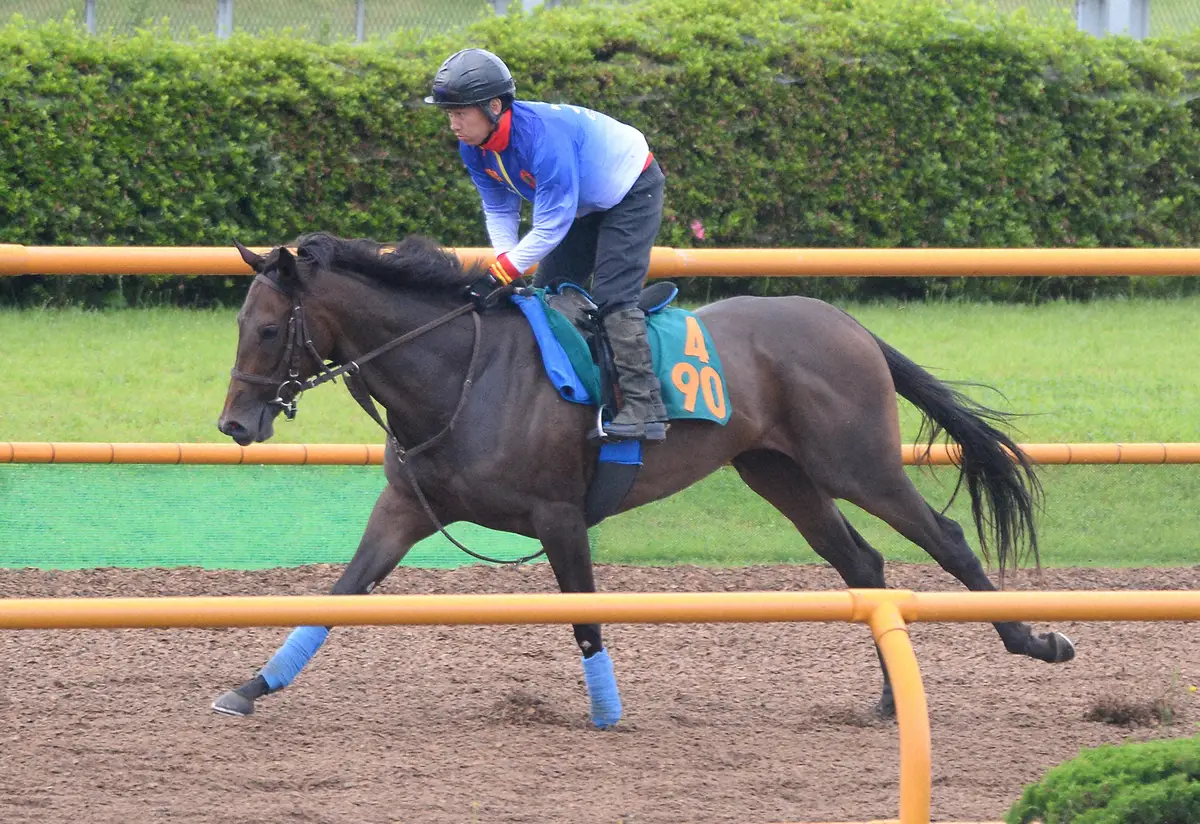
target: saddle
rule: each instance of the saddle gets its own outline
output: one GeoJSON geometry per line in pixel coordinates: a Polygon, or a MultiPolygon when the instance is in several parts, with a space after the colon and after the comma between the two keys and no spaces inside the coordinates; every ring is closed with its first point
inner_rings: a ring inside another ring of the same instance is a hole
{"type": "MultiPolygon", "coordinates": [[[[599,368],[601,380],[601,398],[597,400],[598,409],[595,429],[589,432],[589,440],[603,440],[602,416],[605,409],[615,413],[620,407],[619,387],[611,350],[597,306],[583,289],[573,282],[559,279],[548,286],[546,292],[546,304],[557,311],[572,323],[587,342],[594,362],[599,368]]],[[[659,281],[643,289],[636,304],[647,317],[667,307],[678,294],[678,288],[671,282],[659,281]]]]}

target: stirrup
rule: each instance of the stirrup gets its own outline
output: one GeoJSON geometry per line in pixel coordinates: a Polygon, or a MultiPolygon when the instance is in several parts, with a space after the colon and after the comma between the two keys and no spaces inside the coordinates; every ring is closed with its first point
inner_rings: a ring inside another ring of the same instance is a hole
{"type": "Polygon", "coordinates": [[[652,421],[642,424],[643,432],[640,436],[634,433],[636,425],[617,424],[615,430],[611,421],[604,430],[604,435],[609,438],[654,441],[665,441],[667,425],[658,421],[652,421]],[[625,431],[620,431],[626,427],[629,428],[625,431]]]}
{"type": "Polygon", "coordinates": [[[600,404],[597,409],[595,421],[595,426],[587,435],[588,440],[594,442],[604,442],[608,440],[608,434],[605,430],[603,416],[605,405],[600,404]]]}

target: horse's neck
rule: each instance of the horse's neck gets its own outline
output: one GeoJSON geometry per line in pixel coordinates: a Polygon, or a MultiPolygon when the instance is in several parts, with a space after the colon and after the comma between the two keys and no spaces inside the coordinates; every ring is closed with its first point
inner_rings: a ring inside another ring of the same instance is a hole
{"type": "MultiPolygon", "coordinates": [[[[454,411],[466,379],[474,340],[473,321],[469,315],[463,315],[398,346],[364,365],[361,372],[362,379],[369,391],[387,410],[389,420],[401,441],[410,446],[440,430],[454,411]]],[[[417,294],[398,298],[393,294],[372,294],[340,313],[333,358],[342,362],[354,360],[450,312],[459,305],[440,296],[417,294]]]]}

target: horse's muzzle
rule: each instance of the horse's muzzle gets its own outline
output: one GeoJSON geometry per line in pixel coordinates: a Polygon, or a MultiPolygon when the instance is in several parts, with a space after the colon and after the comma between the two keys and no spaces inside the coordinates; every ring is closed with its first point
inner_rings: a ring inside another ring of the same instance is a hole
{"type": "Polygon", "coordinates": [[[235,420],[221,418],[218,422],[218,429],[223,434],[231,438],[241,446],[247,446],[254,442],[254,436],[248,429],[239,422],[235,420]]]}

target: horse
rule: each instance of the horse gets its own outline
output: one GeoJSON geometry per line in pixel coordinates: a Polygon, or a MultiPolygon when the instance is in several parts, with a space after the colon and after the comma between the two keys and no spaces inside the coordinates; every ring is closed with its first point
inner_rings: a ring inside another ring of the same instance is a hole
{"type": "MultiPolygon", "coordinates": [[[[595,410],[563,400],[548,380],[528,321],[505,301],[481,312],[462,296],[483,270],[464,264],[427,237],[412,235],[391,246],[315,232],[261,255],[235,244],[255,275],[239,313],[236,358],[218,428],[241,446],[268,440],[278,414],[294,415],[299,394],[339,374],[360,390],[355,396],[388,432],[383,469],[388,482],[374,505],[354,555],[331,589],[334,594],[368,594],[398,565],[412,546],[446,525],[465,521],[539,540],[562,592],[595,592],[584,499],[596,465],[597,445],[586,437],[595,410]]],[[[696,309],[718,351],[732,408],[725,425],[701,420],[676,420],[665,441],[646,444],[642,467],[619,512],[673,495],[727,465],[786,518],[851,588],[886,588],[883,558],[844,517],[836,501],[851,501],[926,551],[940,566],[973,592],[996,589],[958,524],[924,500],[903,469],[897,397],[903,397],[922,413],[920,439],[932,444],[937,437],[959,444],[958,487],[966,487],[984,561],[994,550],[1000,575],[1031,557],[1039,565],[1035,515],[1042,491],[1031,460],[999,427],[1013,416],[972,401],[954,382],[942,381],[862,326],[850,314],[822,301],[799,296],[734,296],[696,309]]],[[[212,710],[241,717],[253,713],[257,700],[288,685],[326,639],[329,627],[298,627],[255,678],[217,697],[212,710]]],[[[622,713],[613,667],[598,624],[574,625],[595,727],[612,727],[622,713]]],[[[1034,633],[1025,622],[994,623],[1006,651],[1050,663],[1072,660],[1074,644],[1060,632],[1034,633]]],[[[881,657],[884,687],[874,710],[886,718],[896,713],[891,683],[881,657]]]]}

